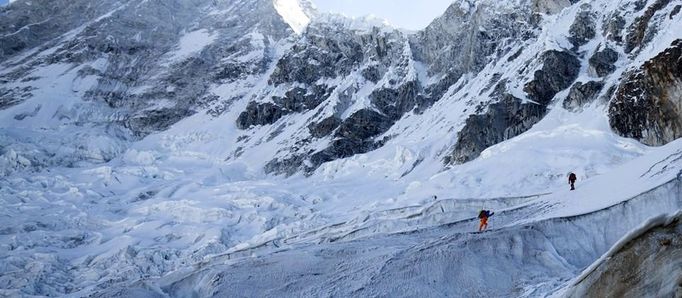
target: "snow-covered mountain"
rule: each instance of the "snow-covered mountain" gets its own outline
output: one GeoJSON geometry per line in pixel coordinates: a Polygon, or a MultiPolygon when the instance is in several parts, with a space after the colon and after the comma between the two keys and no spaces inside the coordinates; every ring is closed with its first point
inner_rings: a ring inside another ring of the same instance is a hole
{"type": "Polygon", "coordinates": [[[424,30],[409,33],[372,18],[358,19],[318,13],[307,0],[215,0],[39,1],[19,0],[0,8],[0,279],[2,295],[145,296],[233,296],[367,296],[540,296],[588,290],[574,280],[623,236],[650,217],[681,209],[682,109],[682,3],[674,0],[467,0],[457,1],[424,30]],[[496,209],[491,232],[473,233],[478,209],[496,209]],[[578,191],[564,190],[568,171],[579,174],[578,191]]]}

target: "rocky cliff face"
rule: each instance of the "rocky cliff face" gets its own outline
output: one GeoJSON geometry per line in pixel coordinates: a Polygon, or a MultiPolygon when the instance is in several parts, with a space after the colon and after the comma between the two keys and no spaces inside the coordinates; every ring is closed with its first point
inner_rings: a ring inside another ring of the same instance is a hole
{"type": "Polygon", "coordinates": [[[19,0],[10,7],[0,7],[0,35],[0,61],[26,50],[43,44],[67,32],[75,29],[85,22],[90,21],[111,11],[120,6],[120,1],[77,1],[60,0],[52,1],[47,5],[19,0]],[[78,14],[74,14],[77,10],[78,14]]]}
{"type": "Polygon", "coordinates": [[[566,297],[645,297],[649,296],[662,297],[682,297],[682,236],[682,225],[679,216],[668,221],[662,221],[642,231],[636,231],[636,235],[618,249],[607,254],[608,258],[595,265],[590,273],[580,278],[576,284],[567,293],[566,297]]]}
{"type": "MultiPolygon", "coordinates": [[[[209,99],[205,98],[209,84],[233,80],[250,74],[263,72],[268,55],[240,61],[239,57],[260,50],[267,51],[270,44],[289,36],[292,32],[276,12],[271,2],[178,0],[169,2],[149,1],[134,1],[92,4],[88,1],[56,3],[58,12],[69,15],[84,13],[87,18],[78,20],[44,15],[43,10],[55,9],[51,4],[32,4],[19,2],[3,9],[5,25],[1,27],[7,34],[3,38],[18,38],[25,35],[40,36],[40,38],[23,37],[33,43],[42,43],[41,38],[51,39],[58,38],[38,48],[36,53],[27,57],[5,61],[6,66],[16,66],[3,74],[4,83],[28,81],[32,78],[28,73],[45,65],[64,64],[82,65],[77,76],[83,78],[94,76],[98,84],[88,89],[83,99],[106,103],[110,107],[129,111],[124,124],[139,136],[163,129],[192,113],[209,99]],[[142,111],[160,102],[164,101],[172,105],[147,113],[142,111]],[[106,61],[102,67],[90,65],[99,59],[106,61]],[[20,25],[34,20],[42,25],[32,24],[20,25]],[[237,20],[234,14],[239,14],[245,20],[237,20]]],[[[14,45],[14,50],[3,50],[3,60],[33,44],[7,40],[2,46],[14,45]]],[[[9,96],[5,96],[3,102],[8,101],[9,96]]]]}
{"type": "MultiPolygon", "coordinates": [[[[101,1],[96,4],[85,1],[56,1],[53,5],[63,16],[50,16],[50,6],[19,1],[1,10],[0,32],[1,38],[0,106],[14,123],[32,127],[62,125],[105,136],[110,144],[100,155],[110,159],[120,154],[126,143],[165,130],[184,119],[207,116],[237,130],[226,135],[229,160],[241,160],[246,153],[266,157],[260,167],[271,174],[312,174],[322,165],[403,142],[410,138],[428,139],[430,134],[447,135],[430,146],[445,147],[434,157],[449,166],[475,160],[485,149],[524,133],[559,106],[579,114],[585,106],[609,102],[611,127],[619,134],[659,146],[679,137],[679,69],[675,68],[677,41],[664,54],[656,47],[680,17],[671,1],[628,1],[618,4],[554,0],[512,1],[464,1],[453,5],[423,31],[406,33],[371,19],[352,20],[337,16],[319,16],[307,1],[175,0],[170,2],[150,1],[101,1]],[[38,101],[45,101],[47,74],[60,66],[69,78],[58,86],[74,85],[66,96],[73,103],[47,107],[38,101]],[[410,122],[423,117],[439,120],[439,132],[423,130],[410,122]],[[550,26],[550,19],[560,19],[566,24],[550,26]],[[297,9],[293,12],[281,8],[289,5],[297,9]],[[77,11],[84,19],[70,17],[77,11]]],[[[28,147],[47,152],[43,145],[32,142],[28,147]]],[[[3,146],[17,143],[11,135],[3,146]]],[[[65,146],[61,140],[53,140],[54,146],[65,146]]]]}
{"type": "Polygon", "coordinates": [[[646,144],[656,146],[663,145],[682,136],[682,40],[676,40],[669,48],[643,64],[640,68],[625,75],[624,80],[615,95],[609,107],[610,121],[612,128],[621,135],[637,139],[646,144]]]}
{"type": "MultiPolygon", "coordinates": [[[[221,114],[245,93],[236,91],[223,98],[215,95],[211,90],[220,85],[240,85],[242,90],[268,70],[275,59],[275,49],[295,32],[279,13],[272,1],[243,1],[175,0],[171,1],[72,1],[42,2],[19,1],[1,9],[0,34],[2,38],[0,56],[2,67],[0,74],[0,109],[4,109],[12,126],[52,131],[56,127],[69,127],[69,137],[57,136],[39,142],[15,140],[21,135],[5,135],[0,147],[25,145],[49,156],[55,147],[73,148],[68,160],[83,159],[79,148],[89,148],[107,156],[106,161],[120,154],[126,143],[166,129],[179,121],[199,112],[215,116],[221,114]],[[108,139],[102,147],[85,144],[88,134],[108,139]],[[54,9],[58,15],[49,14],[54,9]]],[[[35,165],[46,156],[33,156],[35,165]]],[[[314,13],[304,6],[305,13],[314,13]]],[[[86,158],[87,162],[98,161],[86,158]]]]}
{"type": "MultiPolygon", "coordinates": [[[[279,62],[269,82],[275,86],[296,83],[309,86],[307,93],[334,106],[333,116],[325,111],[325,104],[310,121],[314,123],[339,124],[336,134],[331,134],[331,127],[325,126],[326,134],[316,134],[331,137],[322,145],[302,132],[295,145],[283,151],[290,151],[266,165],[267,172],[292,174],[301,169],[310,174],[324,163],[374,150],[382,146],[392,136],[383,134],[408,113],[421,113],[440,100],[467,74],[475,75],[491,64],[498,63],[504,58],[511,60],[523,50],[518,47],[535,38],[543,9],[557,9],[571,4],[560,1],[543,3],[523,2],[510,5],[490,1],[466,2],[451,6],[444,14],[423,31],[408,36],[398,31],[381,29],[338,31],[345,26],[338,22],[331,27],[327,22],[313,23],[304,34],[303,44],[294,46],[291,52],[279,62]],[[355,80],[352,88],[330,92],[335,86],[316,86],[315,82],[332,79],[355,80]],[[359,110],[353,110],[362,99],[367,103],[359,110]],[[307,150],[321,146],[327,147],[321,150],[307,150]],[[325,36],[322,43],[319,36],[325,36]]],[[[491,115],[473,115],[460,134],[455,152],[446,161],[466,162],[476,158],[483,149],[524,132],[543,117],[549,100],[558,92],[570,86],[579,71],[580,63],[572,54],[560,51],[548,51],[539,58],[541,66],[546,64],[529,84],[529,97],[539,96],[540,107],[522,104],[522,100],[509,95],[503,100],[505,90],[498,90],[490,97],[495,101],[502,101],[490,107],[491,115]],[[472,137],[488,129],[492,122],[494,128],[481,137],[472,137]],[[509,116],[516,119],[507,122],[509,116]]],[[[291,110],[281,108],[273,96],[274,106],[269,103],[250,104],[239,118],[239,126],[244,128],[254,124],[272,124],[291,110]],[[267,107],[270,111],[256,112],[267,107]]],[[[489,83],[504,86],[504,79],[498,75],[489,83]]]]}
{"type": "MultiPolygon", "coordinates": [[[[303,35],[275,65],[267,81],[268,86],[260,96],[248,104],[237,120],[237,126],[243,130],[268,128],[253,126],[274,125],[280,129],[271,132],[270,139],[274,138],[288,127],[293,131],[293,142],[281,149],[278,157],[266,164],[266,172],[293,174],[301,170],[309,172],[315,170],[322,163],[375,149],[381,141],[373,139],[385,132],[403,115],[421,105],[426,105],[419,94],[421,87],[417,80],[408,42],[404,34],[394,29],[369,26],[357,27],[343,19],[333,17],[311,23],[303,35]],[[308,119],[303,123],[283,123],[286,115],[302,115],[308,119]],[[327,147],[319,152],[314,149],[321,146],[327,147]]],[[[247,140],[245,146],[253,143],[247,140]]]]}

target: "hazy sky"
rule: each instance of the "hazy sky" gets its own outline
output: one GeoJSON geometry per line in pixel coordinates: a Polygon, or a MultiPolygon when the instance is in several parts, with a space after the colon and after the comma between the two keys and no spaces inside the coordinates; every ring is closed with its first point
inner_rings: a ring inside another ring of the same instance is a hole
{"type": "Polygon", "coordinates": [[[392,24],[397,27],[415,30],[424,28],[435,18],[444,13],[447,7],[456,0],[313,0],[320,11],[335,12],[355,17],[363,16],[371,14],[381,18],[386,19],[392,24]]]}

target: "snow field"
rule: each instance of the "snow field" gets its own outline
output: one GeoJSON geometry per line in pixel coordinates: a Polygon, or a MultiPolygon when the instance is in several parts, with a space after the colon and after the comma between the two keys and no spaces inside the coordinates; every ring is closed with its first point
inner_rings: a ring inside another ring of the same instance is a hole
{"type": "Polygon", "coordinates": [[[471,233],[473,220],[466,220],[408,233],[379,234],[355,240],[311,245],[303,245],[246,258],[235,255],[231,259],[224,256],[188,271],[178,272],[150,283],[170,296],[205,295],[225,295],[246,289],[245,295],[269,296],[286,295],[392,295],[401,297],[415,295],[439,296],[447,293],[456,297],[466,297],[486,295],[511,295],[523,297],[545,296],[561,290],[577,274],[615,244],[623,236],[649,218],[666,211],[682,208],[680,190],[681,180],[676,178],[668,183],[611,207],[583,215],[545,219],[523,223],[528,218],[543,211],[536,209],[523,215],[518,212],[499,212],[491,221],[512,220],[509,225],[483,233],[471,233]]]}

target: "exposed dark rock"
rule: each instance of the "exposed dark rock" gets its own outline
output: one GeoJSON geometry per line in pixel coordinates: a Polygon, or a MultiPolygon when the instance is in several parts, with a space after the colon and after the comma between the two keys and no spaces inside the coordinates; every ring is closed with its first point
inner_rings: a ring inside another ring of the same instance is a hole
{"type": "MultiPolygon", "coordinates": [[[[375,140],[374,138],[389,130],[392,125],[406,113],[426,104],[423,97],[419,93],[421,88],[418,82],[412,81],[403,84],[396,88],[384,88],[376,90],[369,96],[373,105],[378,111],[367,109],[359,110],[343,121],[334,116],[325,119],[319,123],[313,123],[307,127],[313,137],[320,138],[328,136],[335,131],[334,138],[327,148],[310,156],[305,168],[306,173],[311,173],[321,165],[330,161],[372,151],[382,146],[386,140],[375,140]]],[[[270,162],[268,169],[281,173],[289,174],[293,169],[286,168],[290,166],[300,167],[302,162],[297,159],[275,160],[270,162]]]]}
{"type": "Polygon", "coordinates": [[[226,64],[221,66],[220,70],[218,71],[214,77],[217,80],[233,80],[244,77],[250,73],[250,65],[234,63],[229,63],[231,64],[226,64]]]}
{"type": "Polygon", "coordinates": [[[194,114],[194,112],[190,110],[179,108],[166,108],[154,110],[146,111],[125,121],[125,126],[135,133],[136,136],[141,137],[156,131],[162,131],[167,129],[172,125],[185,118],[194,114]]]}
{"type": "Polygon", "coordinates": [[[609,253],[608,257],[601,261],[586,275],[567,291],[565,297],[682,297],[682,236],[682,223],[679,217],[668,224],[658,224],[643,231],[636,231],[637,235],[621,246],[616,250],[609,253]]]}
{"type": "Polygon", "coordinates": [[[458,139],[452,154],[445,159],[445,163],[465,163],[478,157],[482,151],[491,146],[525,132],[542,119],[547,114],[547,106],[557,93],[569,87],[572,82],[577,78],[580,68],[580,63],[577,57],[569,53],[552,50],[544,53],[541,58],[544,66],[534,74],[534,80],[526,84],[524,89],[535,102],[525,103],[506,92],[505,82],[498,83],[491,97],[499,101],[489,105],[485,113],[472,115],[467,119],[464,127],[458,134],[458,139]]]}
{"type": "Polygon", "coordinates": [[[489,147],[498,143],[516,136],[530,129],[533,125],[541,120],[547,112],[547,108],[546,104],[524,103],[519,99],[511,95],[506,93],[505,81],[496,86],[493,97],[500,100],[496,103],[489,105],[487,111],[483,114],[476,114],[472,115],[467,119],[464,127],[458,134],[458,138],[457,143],[452,154],[445,159],[445,164],[454,163],[461,164],[472,160],[478,157],[482,151],[489,147]]]}
{"type": "Polygon", "coordinates": [[[355,140],[366,140],[376,136],[388,130],[393,123],[392,119],[375,111],[367,109],[363,109],[354,113],[341,124],[335,135],[337,137],[355,140]]]}
{"type": "Polygon", "coordinates": [[[373,105],[381,112],[393,121],[400,119],[403,115],[416,107],[421,100],[421,96],[419,96],[420,86],[417,81],[410,81],[400,86],[396,89],[386,88],[376,90],[369,96],[373,105]]]}
{"type": "Polygon", "coordinates": [[[322,85],[316,85],[308,89],[298,87],[286,92],[284,97],[273,97],[274,103],[262,103],[250,102],[245,111],[240,114],[237,120],[237,127],[241,129],[246,129],[255,125],[265,125],[272,124],[287,114],[304,112],[315,108],[321,103],[328,98],[333,89],[322,85]]]}
{"type": "Polygon", "coordinates": [[[597,74],[600,78],[608,75],[614,72],[616,68],[614,64],[618,61],[618,53],[610,48],[606,48],[602,50],[595,53],[589,60],[590,70],[597,74]]]}
{"type": "MultiPolygon", "coordinates": [[[[222,99],[223,106],[217,105],[221,98],[209,94],[208,85],[263,74],[270,62],[273,43],[290,36],[292,31],[277,12],[271,1],[264,0],[243,2],[200,0],[146,1],[131,5],[118,1],[56,0],[32,2],[21,1],[3,7],[0,13],[0,61],[17,56],[6,63],[20,65],[0,77],[0,86],[3,80],[25,83],[39,67],[60,63],[67,63],[83,67],[78,72],[79,77],[96,76],[97,83],[83,94],[83,100],[107,104],[110,109],[104,119],[114,125],[126,123],[136,136],[143,136],[154,131],[151,127],[160,128],[171,126],[166,121],[182,119],[172,115],[190,114],[197,110],[211,109],[210,115],[218,115],[227,108],[224,104],[235,99],[222,99]],[[215,42],[190,55],[175,56],[178,44],[186,34],[203,31],[215,38],[215,42]],[[220,16],[205,13],[234,7],[242,19],[237,21],[225,20],[220,16]],[[167,108],[155,113],[150,110],[171,105],[178,112],[170,112],[167,108]],[[16,55],[32,48],[42,55],[16,55]],[[144,119],[161,117],[164,122],[161,126],[144,119]],[[150,127],[141,127],[148,121],[150,127]],[[141,114],[134,111],[146,111],[141,114]]],[[[13,96],[13,104],[23,97],[13,96]]]]}
{"type": "Polygon", "coordinates": [[[308,42],[301,44],[297,44],[293,47],[291,52],[278,61],[277,66],[270,79],[270,83],[276,85],[295,82],[311,85],[321,78],[333,78],[339,75],[347,75],[364,59],[363,48],[349,32],[342,31],[335,33],[346,36],[346,38],[333,38],[323,32],[319,35],[312,32],[307,32],[308,42]]]}
{"type": "MultiPolygon", "coordinates": [[[[284,150],[290,155],[299,157],[273,160],[269,163],[268,170],[277,173],[289,174],[303,167],[308,172],[313,171],[323,163],[375,149],[383,143],[373,138],[388,130],[395,121],[424,102],[419,95],[421,85],[416,81],[405,83],[399,81],[400,76],[407,73],[411,57],[406,54],[407,38],[398,31],[388,31],[377,28],[366,30],[349,29],[345,23],[336,24],[334,19],[327,22],[312,23],[305,32],[305,38],[296,43],[288,54],[278,61],[275,70],[269,79],[269,84],[277,86],[296,86],[281,97],[273,97],[273,104],[281,108],[282,116],[290,113],[303,112],[313,109],[329,97],[336,87],[316,86],[320,79],[339,78],[357,71],[369,82],[377,83],[382,80],[388,67],[393,67],[395,77],[390,80],[388,87],[375,90],[368,96],[372,104],[372,108],[358,111],[345,120],[334,115],[307,126],[312,138],[323,138],[332,136],[334,138],[325,150],[317,152],[306,145],[312,139],[308,136],[296,139],[296,145],[284,150]]],[[[358,91],[359,85],[351,85],[338,92],[338,102],[332,107],[335,115],[343,114],[352,104],[354,94],[358,91]]],[[[240,117],[240,127],[250,127],[258,118],[254,112],[258,106],[252,104],[240,117]]],[[[317,109],[316,117],[323,112],[317,109]]]]}
{"type": "Polygon", "coordinates": [[[269,174],[284,174],[287,176],[293,175],[300,170],[306,157],[302,155],[294,155],[288,158],[280,159],[274,159],[268,162],[264,167],[264,171],[269,174]]]}
{"type": "Polygon", "coordinates": [[[335,139],[331,141],[328,147],[311,155],[298,154],[290,158],[282,159],[276,159],[269,162],[266,167],[267,173],[273,173],[291,175],[296,173],[302,166],[307,174],[311,174],[322,164],[335,160],[371,151],[383,145],[383,141],[378,141],[374,140],[375,137],[385,132],[390,128],[394,121],[387,117],[375,111],[367,109],[363,109],[354,113],[348,118],[339,124],[340,120],[334,117],[327,118],[319,124],[309,126],[311,133],[316,137],[323,137],[328,135],[338,126],[334,135],[335,139]]]}
{"type": "Polygon", "coordinates": [[[482,151],[491,146],[518,135],[528,130],[546,114],[546,106],[532,103],[522,104],[521,100],[506,93],[500,102],[489,105],[487,113],[473,115],[468,118],[464,128],[458,133],[458,140],[453,153],[445,162],[449,163],[453,162],[459,164],[470,161],[478,157],[482,151]]]}
{"type": "Polygon", "coordinates": [[[669,18],[672,19],[679,13],[682,8],[682,5],[676,5],[671,12],[669,18]]]}
{"type": "Polygon", "coordinates": [[[511,55],[507,58],[507,62],[511,62],[515,60],[523,53],[523,48],[519,48],[515,53],[511,55]]]}
{"type": "MultiPolygon", "coordinates": [[[[170,97],[185,104],[193,104],[197,103],[195,100],[203,97],[207,90],[209,85],[208,80],[202,80],[196,79],[206,76],[210,71],[215,58],[192,58],[184,60],[179,68],[174,68],[164,79],[164,86],[174,86],[174,91],[170,94],[170,97]]],[[[128,78],[131,80],[129,85],[134,85],[133,80],[137,80],[140,78],[128,78]]]]}
{"type": "Polygon", "coordinates": [[[353,155],[365,153],[373,150],[377,148],[378,144],[370,140],[360,140],[344,138],[332,141],[330,145],[325,149],[312,155],[310,158],[311,165],[305,169],[307,173],[311,173],[321,165],[328,162],[339,159],[353,156],[353,155]]]}
{"type": "Polygon", "coordinates": [[[534,8],[534,12],[544,14],[554,14],[560,12],[564,8],[576,3],[579,0],[532,0],[533,8],[534,8]]]}
{"type": "Polygon", "coordinates": [[[326,100],[334,89],[332,88],[328,88],[324,85],[316,85],[308,89],[298,87],[288,91],[285,93],[285,97],[274,97],[273,100],[280,106],[288,112],[285,113],[296,112],[298,113],[310,110],[315,108],[325,100],[326,100]]]}
{"type": "Polygon", "coordinates": [[[362,74],[364,78],[371,82],[376,83],[382,78],[383,74],[378,65],[373,65],[362,70],[362,74]]]}
{"type": "Polygon", "coordinates": [[[246,129],[255,125],[264,125],[273,124],[282,117],[285,113],[281,107],[272,103],[262,103],[250,102],[245,111],[240,114],[237,120],[237,127],[241,129],[246,129]]]}
{"type": "Polygon", "coordinates": [[[610,125],[619,135],[636,139],[645,144],[656,146],[663,145],[682,136],[682,110],[678,107],[682,106],[682,39],[672,42],[672,46],[648,61],[636,71],[626,74],[609,107],[610,125]]]}
{"type": "Polygon", "coordinates": [[[373,110],[364,109],[356,112],[343,122],[339,127],[335,134],[336,139],[332,141],[328,147],[310,156],[310,164],[306,166],[306,172],[311,173],[321,165],[327,162],[371,151],[381,146],[383,142],[376,142],[374,138],[388,130],[394,122],[387,117],[373,110]]]}
{"type": "Polygon", "coordinates": [[[552,50],[544,53],[541,58],[543,62],[543,67],[534,73],[534,80],[525,85],[524,91],[528,93],[529,98],[543,105],[547,105],[557,93],[569,87],[576,79],[580,70],[580,62],[577,57],[569,53],[561,51],[552,50]]]}
{"type": "MultiPolygon", "coordinates": [[[[417,99],[417,106],[415,110],[416,113],[421,113],[433,105],[436,101],[440,100],[443,96],[459,79],[459,74],[455,73],[449,73],[437,83],[429,86],[424,90],[419,95],[417,99]]],[[[458,90],[461,89],[462,85],[460,85],[458,90]]]]}
{"type": "MultiPolygon", "coordinates": [[[[252,59],[245,61],[229,59],[223,63],[218,63],[213,70],[215,80],[228,82],[240,79],[244,79],[248,76],[264,73],[266,70],[270,61],[268,57],[262,57],[254,60],[252,59]]],[[[218,54],[230,57],[228,56],[249,56],[250,52],[259,50],[253,47],[253,40],[247,38],[237,42],[233,45],[218,54]]],[[[270,46],[270,41],[266,39],[263,42],[265,47],[270,46]]]]}
{"type": "Polygon", "coordinates": [[[318,123],[313,123],[308,126],[308,128],[312,136],[316,138],[322,138],[328,136],[337,128],[338,128],[342,121],[338,117],[333,116],[326,118],[318,123]]]}
{"type": "Polygon", "coordinates": [[[627,33],[624,49],[625,53],[630,53],[636,48],[641,47],[645,38],[646,33],[649,28],[650,22],[653,16],[659,11],[664,8],[669,4],[671,0],[657,0],[650,6],[649,6],[642,16],[636,18],[635,20],[628,29],[628,35],[627,33]]]}
{"type": "Polygon", "coordinates": [[[121,3],[117,1],[105,0],[95,2],[79,0],[55,0],[45,4],[17,1],[10,7],[4,8],[0,20],[0,62],[7,57],[18,53],[26,49],[35,47],[53,39],[70,30],[82,25],[85,20],[89,21],[111,10],[121,3]]]}
{"type": "Polygon", "coordinates": [[[234,102],[240,97],[233,97],[229,99],[225,100],[218,100],[221,98],[217,97],[213,97],[213,99],[210,104],[207,105],[207,107],[206,114],[216,118],[218,117],[227,111],[228,111],[233,102],[234,102]]]}
{"type": "Polygon", "coordinates": [[[613,86],[612,84],[600,98],[600,102],[603,103],[608,103],[613,97],[615,93],[618,88],[618,86],[614,84],[613,86]]]}
{"type": "Polygon", "coordinates": [[[571,88],[568,95],[562,104],[564,108],[570,111],[578,111],[584,106],[594,101],[604,86],[604,82],[591,81],[584,84],[580,82],[575,83],[571,88]]]}
{"type": "Polygon", "coordinates": [[[576,17],[574,23],[570,26],[569,31],[569,41],[576,47],[582,46],[588,42],[595,37],[596,33],[596,26],[593,14],[589,11],[581,11],[576,17]]]}
{"type": "Polygon", "coordinates": [[[23,102],[28,98],[32,96],[32,91],[36,88],[30,87],[16,87],[9,89],[0,87],[0,110],[3,110],[23,102]]]}
{"type": "Polygon", "coordinates": [[[276,127],[270,134],[266,140],[266,142],[269,142],[276,138],[278,136],[283,132],[287,125],[284,123],[276,127]]]}
{"type": "Polygon", "coordinates": [[[622,32],[625,27],[626,23],[625,19],[621,16],[619,12],[615,12],[604,22],[606,22],[603,27],[604,29],[604,34],[608,39],[616,42],[620,44],[623,40],[622,32]]]}
{"type": "Polygon", "coordinates": [[[456,82],[464,73],[475,73],[481,70],[492,60],[499,57],[507,52],[507,40],[526,40],[535,36],[534,26],[535,12],[546,9],[553,11],[562,8],[553,1],[538,1],[538,6],[534,7],[523,5],[521,10],[509,10],[497,7],[491,2],[480,3],[480,5],[473,5],[470,10],[467,6],[451,5],[443,15],[432,22],[428,27],[411,37],[410,43],[416,60],[421,61],[428,65],[430,74],[450,74],[456,82]]]}

